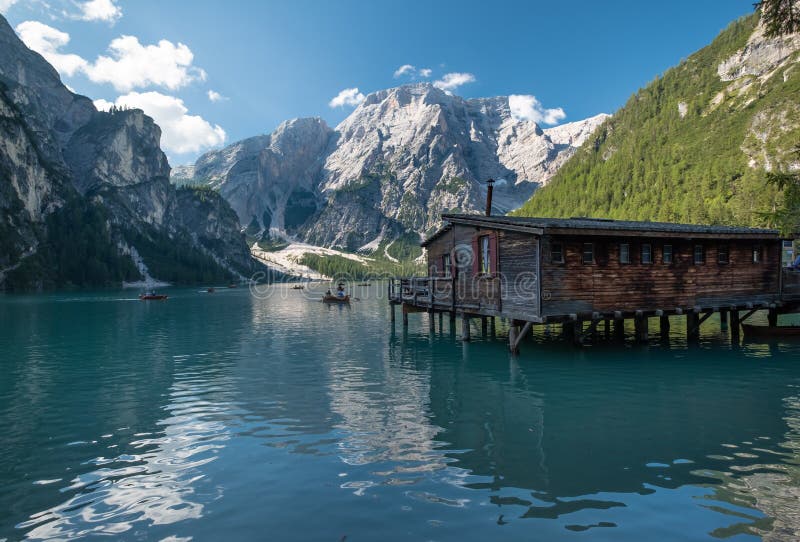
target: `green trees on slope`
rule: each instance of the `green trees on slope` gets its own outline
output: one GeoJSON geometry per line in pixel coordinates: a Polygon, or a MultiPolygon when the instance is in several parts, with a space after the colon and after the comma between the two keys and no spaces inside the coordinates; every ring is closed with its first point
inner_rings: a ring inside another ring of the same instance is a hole
{"type": "Polygon", "coordinates": [[[800,139],[800,111],[796,98],[800,93],[800,72],[789,69],[762,82],[750,75],[736,80],[737,86],[731,89],[732,82],[721,80],[716,68],[746,43],[758,20],[754,14],[734,22],[707,47],[699,51],[633,95],[624,107],[608,120],[544,188],[514,214],[525,216],[602,216],[621,219],[674,221],[704,223],[771,225],[771,218],[765,211],[779,209],[782,203],[781,185],[766,181],[765,159],[774,170],[788,163],[787,149],[800,139]]]}

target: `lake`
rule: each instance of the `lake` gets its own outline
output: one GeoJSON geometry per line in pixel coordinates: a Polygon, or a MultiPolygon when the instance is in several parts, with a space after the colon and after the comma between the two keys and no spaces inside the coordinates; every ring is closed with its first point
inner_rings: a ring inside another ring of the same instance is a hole
{"type": "Polygon", "coordinates": [[[431,334],[426,314],[412,314],[405,333],[399,316],[393,333],[383,284],[355,288],[351,307],[327,306],[318,301],[325,287],[299,291],[277,284],[253,294],[246,287],[203,293],[195,289],[168,289],[168,301],[140,302],[132,290],[0,296],[0,540],[65,539],[104,534],[120,540],[312,540],[317,541],[470,540],[796,540],[800,528],[800,342],[785,341],[732,344],[714,321],[704,323],[702,343],[688,347],[677,318],[669,342],[661,342],[652,323],[650,345],[600,343],[577,349],[540,329],[522,344],[520,357],[509,356],[501,322],[497,339],[482,338],[477,326],[468,344],[450,332],[448,319],[431,334]]]}

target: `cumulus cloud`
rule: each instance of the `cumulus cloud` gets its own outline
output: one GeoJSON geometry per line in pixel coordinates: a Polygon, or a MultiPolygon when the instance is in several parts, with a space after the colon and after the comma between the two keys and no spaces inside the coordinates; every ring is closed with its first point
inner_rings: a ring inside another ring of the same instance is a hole
{"type": "Polygon", "coordinates": [[[364,101],[365,97],[356,86],[356,88],[348,88],[340,91],[338,95],[332,99],[330,101],[328,105],[332,108],[347,106],[355,107],[364,101]]]}
{"type": "Polygon", "coordinates": [[[218,125],[213,125],[200,116],[188,114],[188,110],[181,99],[156,92],[148,92],[142,93],[132,92],[117,98],[113,103],[102,99],[94,101],[95,105],[98,109],[106,110],[113,105],[124,108],[139,108],[152,117],[162,130],[162,137],[161,146],[166,152],[178,154],[195,153],[208,148],[222,145],[226,139],[226,134],[223,128],[218,125]]]}
{"type": "Polygon", "coordinates": [[[208,90],[207,93],[208,99],[212,102],[217,102],[226,101],[229,99],[228,98],[213,90],[208,90]]]}
{"type": "Polygon", "coordinates": [[[404,76],[410,77],[411,79],[415,79],[418,77],[427,78],[431,76],[432,70],[429,68],[424,68],[418,69],[414,66],[409,64],[405,64],[401,66],[394,72],[393,77],[397,79],[404,76]]]}
{"type": "Polygon", "coordinates": [[[435,86],[445,91],[450,92],[465,84],[474,82],[476,80],[474,74],[468,73],[452,72],[444,75],[441,79],[434,82],[434,86],[435,86]]]}
{"type": "Polygon", "coordinates": [[[70,40],[70,35],[37,21],[25,21],[17,25],[16,31],[22,41],[31,49],[40,54],[61,73],[70,76],[81,70],[85,70],[88,64],[84,59],[77,55],[60,53],[59,49],[67,45],[70,40]]]}
{"type": "Polygon", "coordinates": [[[122,11],[120,7],[116,5],[114,0],[89,0],[76,4],[80,12],[74,18],[86,21],[100,21],[112,23],[116,22],[122,15],[122,11]]]}
{"type": "Polygon", "coordinates": [[[5,13],[19,0],[0,0],[0,13],[5,13]]]}
{"type": "Polygon", "coordinates": [[[206,79],[205,71],[192,65],[194,56],[189,47],[181,43],[174,44],[167,40],[160,40],[157,45],[142,45],[136,36],[124,35],[113,40],[109,46],[110,56],[99,56],[94,63],[87,65],[85,71],[90,80],[96,83],[111,83],[119,92],[126,92],[133,89],[152,85],[161,86],[171,90],[179,89],[195,81],[202,81],[206,79]]]}
{"type": "Polygon", "coordinates": [[[167,40],[162,40],[154,45],[142,45],[137,37],[124,35],[112,40],[108,49],[111,56],[101,55],[92,63],[77,55],[61,53],[60,49],[66,46],[70,40],[69,34],[35,21],[26,21],[16,26],[16,31],[27,46],[43,55],[60,73],[70,76],[80,71],[95,83],[109,83],[120,92],[128,92],[136,88],[151,86],[160,86],[172,90],[176,90],[196,81],[206,80],[206,71],[192,65],[195,57],[189,47],[181,43],[175,44],[167,40]]]}
{"type": "Polygon", "coordinates": [[[509,106],[512,117],[517,120],[533,121],[537,123],[542,123],[550,125],[556,124],[565,118],[566,114],[562,108],[545,109],[535,96],[531,95],[509,95],[509,106]]]}

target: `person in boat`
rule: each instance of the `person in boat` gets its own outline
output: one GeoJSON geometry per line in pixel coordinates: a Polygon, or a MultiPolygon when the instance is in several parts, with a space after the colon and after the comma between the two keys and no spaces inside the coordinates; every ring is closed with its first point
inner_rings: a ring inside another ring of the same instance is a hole
{"type": "Polygon", "coordinates": [[[336,295],[341,298],[345,296],[344,285],[341,283],[339,283],[337,287],[337,293],[336,295]]]}
{"type": "Polygon", "coordinates": [[[798,255],[790,266],[789,266],[791,269],[800,270],[800,254],[798,254],[798,255]]]}

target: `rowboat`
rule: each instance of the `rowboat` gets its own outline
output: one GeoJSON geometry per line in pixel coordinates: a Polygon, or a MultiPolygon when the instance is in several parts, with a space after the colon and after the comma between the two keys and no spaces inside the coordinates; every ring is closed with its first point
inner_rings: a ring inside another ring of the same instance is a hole
{"type": "Polygon", "coordinates": [[[346,295],[341,297],[334,295],[325,295],[322,299],[322,303],[330,303],[349,304],[350,300],[350,296],[346,295]]]}
{"type": "Polygon", "coordinates": [[[746,324],[742,324],[742,328],[746,337],[778,337],[793,336],[800,337],[800,326],[777,326],[771,327],[746,324]]]}
{"type": "Polygon", "coordinates": [[[147,292],[139,295],[139,300],[166,300],[169,296],[162,294],[156,294],[153,292],[147,292]]]}
{"type": "Polygon", "coordinates": [[[304,286],[300,284],[296,284],[291,287],[291,289],[296,290],[300,290],[304,289],[304,286]]]}

